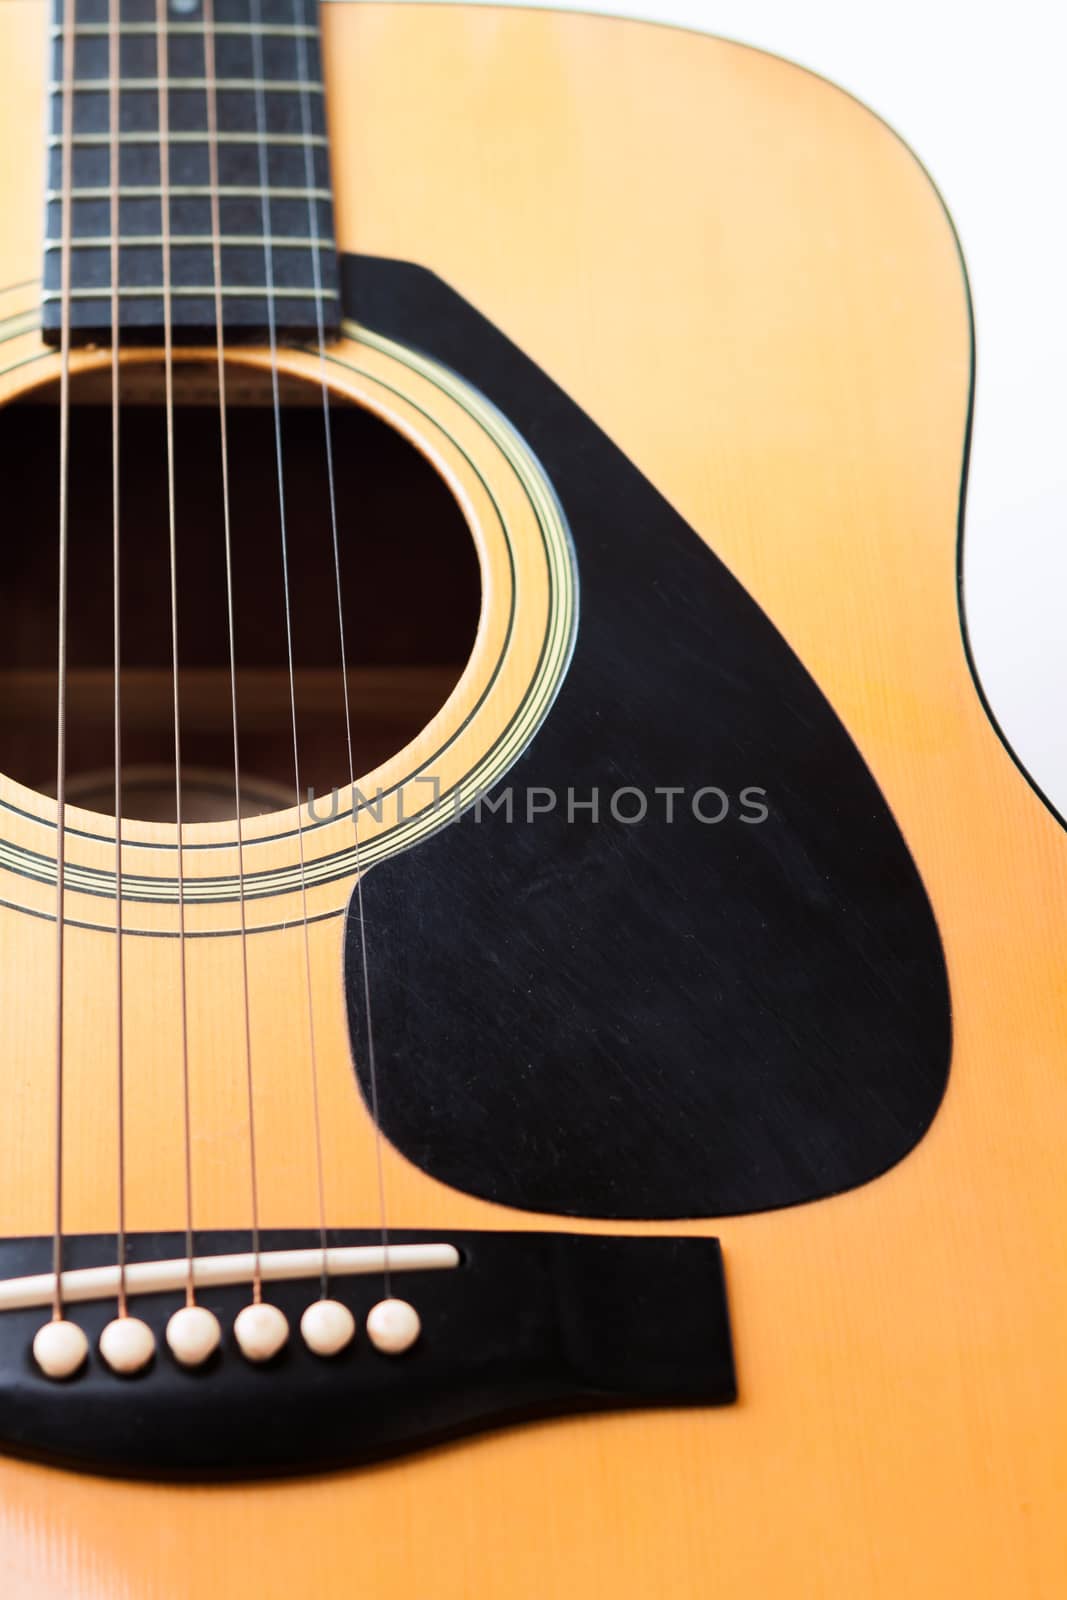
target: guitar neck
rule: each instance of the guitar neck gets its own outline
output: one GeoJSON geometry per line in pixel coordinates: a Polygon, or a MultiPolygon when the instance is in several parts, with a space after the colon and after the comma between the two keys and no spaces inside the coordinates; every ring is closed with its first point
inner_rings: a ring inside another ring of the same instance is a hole
{"type": "Polygon", "coordinates": [[[181,343],[213,342],[219,309],[227,338],[265,343],[272,331],[280,339],[337,332],[339,301],[317,0],[54,0],[51,32],[43,324],[46,340],[59,344],[65,318],[73,343],[109,342],[116,313],[122,339],[160,344],[166,324],[181,343]]]}

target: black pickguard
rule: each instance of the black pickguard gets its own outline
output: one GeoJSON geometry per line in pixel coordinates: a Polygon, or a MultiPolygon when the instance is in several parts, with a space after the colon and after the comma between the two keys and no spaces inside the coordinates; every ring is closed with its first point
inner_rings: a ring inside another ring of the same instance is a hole
{"type": "MultiPolygon", "coordinates": [[[[812,1200],[867,1182],[905,1156],[931,1124],[947,1081],[951,1036],[948,984],[937,927],[919,875],[882,794],[834,712],[782,637],[716,557],[612,443],[522,352],[433,274],[407,263],[347,258],[342,273],[347,314],[450,365],[494,401],[540,455],[572,525],[582,608],[574,661],[547,721],[508,777],[521,816],[528,787],[609,795],[619,787],[718,786],[734,801],[719,825],[701,824],[681,801],[670,825],[657,804],[637,826],[559,809],[530,823],[485,813],[464,819],[369,873],[364,888],[382,1130],[406,1156],[440,1180],[494,1201],[553,1214],[662,1218],[747,1212],[812,1200]],[[752,785],[767,790],[767,821],[742,823],[736,797],[752,785]]],[[[367,1092],[357,931],[350,913],[346,971],[357,1072],[367,1092]]]]}

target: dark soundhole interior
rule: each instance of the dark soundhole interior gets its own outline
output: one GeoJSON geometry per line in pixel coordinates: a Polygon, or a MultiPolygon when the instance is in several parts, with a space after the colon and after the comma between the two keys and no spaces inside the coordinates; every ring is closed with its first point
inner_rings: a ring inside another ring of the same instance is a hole
{"type": "MultiPolygon", "coordinates": [[[[460,509],[436,472],[410,444],[378,418],[334,395],[331,401],[343,609],[355,771],[364,774],[415,736],[447,698],[469,656],[477,625],[480,591],[477,557],[460,509]]],[[[295,800],[281,536],[272,408],[262,380],[235,366],[229,388],[228,424],[242,812],[284,809],[295,800]]],[[[178,368],[175,462],[183,812],[187,820],[234,815],[233,752],[219,415],[209,368],[178,368]]],[[[166,429],[157,372],[143,367],[125,384],[120,429],[123,810],[127,816],[174,819],[175,805],[166,429]]],[[[57,659],[59,391],[53,386],[0,411],[0,454],[23,487],[8,514],[0,604],[0,770],[42,792],[55,792],[57,659]]],[[[70,430],[68,686],[68,799],[92,810],[114,810],[111,415],[106,373],[73,382],[70,430]]],[[[285,380],[281,421],[301,785],[321,795],[349,780],[341,656],[321,393],[318,386],[285,380]]]]}

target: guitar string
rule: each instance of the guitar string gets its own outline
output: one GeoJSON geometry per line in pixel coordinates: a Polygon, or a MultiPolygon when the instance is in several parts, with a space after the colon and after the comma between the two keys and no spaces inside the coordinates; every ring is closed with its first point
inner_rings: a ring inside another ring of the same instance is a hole
{"type": "Polygon", "coordinates": [[[264,267],[269,339],[275,456],[284,599],[284,605],[295,796],[307,1010],[311,1091],[322,1264],[320,1283],[322,1299],[328,1296],[328,1241],[326,1219],[325,1184],[308,915],[304,832],[295,681],[291,597],[289,574],[287,514],[283,457],[277,329],[274,280],[268,150],[261,7],[260,0],[250,0],[254,91],[264,253],[264,267]]]}
{"type": "Polygon", "coordinates": [[[182,1111],[184,1143],[184,1162],[186,1274],[186,1304],[193,1305],[195,1297],[192,1158],[184,863],[182,757],[180,710],[179,637],[174,407],[174,371],[172,309],[168,68],[169,64],[167,0],[156,0],[156,21],[162,261],[165,414],[170,592],[170,614],[175,785],[177,893],[182,1111]]]}
{"type": "Polygon", "coordinates": [[[221,255],[221,211],[219,193],[219,150],[216,70],[214,0],[203,0],[204,71],[207,88],[206,94],[216,358],[221,465],[234,789],[237,841],[239,923],[241,947],[245,1083],[248,1126],[251,1205],[251,1240],[253,1260],[253,1302],[258,1304],[262,1298],[262,1280],[252,1042],[247,923],[244,871],[244,838],[241,811],[241,787],[231,513],[221,255]]]}
{"type": "Polygon", "coordinates": [[[57,826],[56,897],[55,1145],[52,1317],[56,1322],[63,1318],[62,1282],[64,1205],[65,971],[67,655],[70,417],[72,174],[73,156],[75,11],[77,0],[63,0],[62,12],[61,207],[60,432],[57,626],[57,695],[56,800],[57,826]]]}
{"type": "MultiPolygon", "coordinates": [[[[310,93],[303,91],[300,96],[306,187],[308,191],[308,222],[315,296],[316,328],[336,598],[337,617],[349,783],[351,792],[354,862],[356,877],[356,915],[359,939],[370,1090],[370,1108],[373,1121],[377,1195],[383,1258],[383,1281],[386,1298],[391,1294],[391,1281],[384,1167],[383,1138],[379,1121],[376,1059],[374,1045],[360,853],[357,794],[354,764],[346,634],[344,616],[336,489],[331,424],[330,391],[328,383],[318,209],[312,192],[316,187],[310,93]]],[[[308,80],[309,65],[306,36],[296,33],[298,78],[303,82],[308,80]]],[[[299,26],[302,17],[301,0],[293,0],[294,25],[299,26]]]]}
{"type": "Polygon", "coordinates": [[[115,853],[116,986],[117,1160],[117,1262],[119,1274],[117,1308],[119,1318],[127,1316],[126,1172],[125,1167],[126,1113],[124,1034],[124,1004],[122,822],[121,650],[120,501],[120,251],[120,192],[120,0],[109,0],[108,20],[109,98],[109,190],[110,242],[112,550],[113,578],[113,710],[115,853]]]}

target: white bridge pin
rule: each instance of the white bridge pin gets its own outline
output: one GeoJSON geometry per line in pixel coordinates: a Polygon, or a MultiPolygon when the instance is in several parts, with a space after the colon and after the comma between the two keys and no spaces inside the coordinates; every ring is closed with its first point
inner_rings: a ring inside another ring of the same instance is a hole
{"type": "Polygon", "coordinates": [[[328,1299],[319,1299],[308,1306],[302,1316],[300,1325],[301,1333],[305,1343],[312,1352],[320,1356],[329,1357],[339,1353],[351,1343],[356,1331],[356,1320],[349,1308],[339,1301],[328,1299]]]}
{"type": "Polygon", "coordinates": [[[100,1354],[107,1365],[116,1373],[128,1376],[139,1372],[151,1362],[155,1352],[155,1337],[151,1328],[139,1318],[123,1315],[109,1322],[102,1331],[99,1341],[100,1354]]]}
{"type": "Polygon", "coordinates": [[[284,1313],[276,1306],[266,1302],[259,1302],[244,1307],[235,1319],[234,1332],[243,1355],[250,1361],[258,1363],[268,1361],[284,1347],[289,1337],[289,1325],[284,1313]]]}
{"type": "Polygon", "coordinates": [[[411,1304],[401,1299],[389,1298],[378,1303],[368,1312],[366,1324],[368,1337],[376,1349],[385,1354],[400,1354],[411,1348],[420,1336],[421,1322],[418,1314],[411,1304]]]}
{"type": "Polygon", "coordinates": [[[33,1343],[33,1355],[42,1372],[50,1378],[58,1380],[69,1378],[79,1371],[88,1356],[89,1344],[84,1331],[76,1324],[67,1320],[53,1319],[42,1326],[36,1333],[33,1343]]]}
{"type": "Polygon", "coordinates": [[[221,1329],[218,1319],[207,1307],[192,1303],[182,1307],[171,1315],[166,1328],[166,1340],[171,1353],[181,1366],[196,1367],[207,1361],[220,1345],[221,1329]]]}

